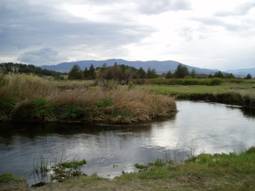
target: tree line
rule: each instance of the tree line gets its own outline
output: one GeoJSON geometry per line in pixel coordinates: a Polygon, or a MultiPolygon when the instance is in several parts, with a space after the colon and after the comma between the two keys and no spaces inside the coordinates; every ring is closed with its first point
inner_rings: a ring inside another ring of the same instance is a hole
{"type": "Polygon", "coordinates": [[[57,77],[55,76],[60,76],[62,73],[57,72],[45,69],[40,68],[33,65],[29,65],[17,63],[8,62],[10,63],[1,63],[0,66],[0,73],[6,74],[11,73],[30,73],[38,75],[52,76],[57,77]]]}
{"type": "MultiPolygon", "coordinates": [[[[146,72],[143,68],[141,68],[137,69],[137,68],[125,65],[118,65],[116,62],[113,66],[109,66],[107,67],[105,63],[102,67],[99,67],[95,68],[92,64],[89,68],[85,68],[83,71],[78,65],[74,65],[68,74],[68,79],[74,80],[77,79],[81,80],[82,79],[86,79],[91,80],[95,79],[116,80],[120,81],[127,82],[132,79],[148,79],[160,77],[164,77],[168,79],[171,78],[199,77],[220,78],[234,78],[236,77],[232,74],[228,73],[224,73],[220,71],[215,72],[215,74],[205,75],[197,74],[195,70],[193,68],[190,72],[189,69],[184,65],[179,64],[174,72],[173,73],[170,69],[167,73],[159,74],[157,73],[155,69],[148,68],[146,72]]],[[[252,79],[252,77],[249,73],[245,78],[246,79],[252,79]]]]}

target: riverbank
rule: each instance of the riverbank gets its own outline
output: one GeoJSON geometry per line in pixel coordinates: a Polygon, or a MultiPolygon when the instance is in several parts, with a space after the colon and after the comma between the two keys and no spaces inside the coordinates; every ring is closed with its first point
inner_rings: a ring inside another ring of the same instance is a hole
{"type": "Polygon", "coordinates": [[[158,84],[142,85],[140,87],[151,91],[158,94],[163,95],[175,96],[178,100],[186,100],[205,101],[221,103],[233,105],[238,105],[248,109],[255,109],[255,82],[252,80],[222,80],[220,84],[214,85],[177,85],[179,84],[171,85],[158,84]]]}
{"type": "Polygon", "coordinates": [[[160,95],[141,89],[135,89],[131,87],[108,84],[104,86],[98,86],[86,83],[81,81],[77,82],[67,81],[61,82],[30,75],[7,75],[2,78],[0,89],[0,121],[27,122],[63,122],[67,123],[72,122],[76,122],[81,123],[85,122],[105,124],[128,124],[148,122],[173,117],[176,112],[176,106],[174,98],[168,96],[160,95]]]}
{"type": "Polygon", "coordinates": [[[247,151],[239,154],[216,154],[214,155],[202,154],[187,161],[183,164],[176,164],[169,162],[165,162],[157,161],[147,166],[141,165],[135,165],[141,170],[136,173],[123,174],[123,175],[112,180],[103,179],[96,176],[83,176],[69,179],[61,183],[52,183],[42,187],[37,188],[33,188],[33,190],[40,191],[46,191],[51,190],[58,191],[73,190],[71,191],[85,190],[83,191],[116,190],[120,191],[123,190],[127,191],[136,190],[144,191],[151,190],[180,190],[184,191],[201,190],[243,190],[247,191],[255,189],[255,149],[253,147],[247,151]]]}

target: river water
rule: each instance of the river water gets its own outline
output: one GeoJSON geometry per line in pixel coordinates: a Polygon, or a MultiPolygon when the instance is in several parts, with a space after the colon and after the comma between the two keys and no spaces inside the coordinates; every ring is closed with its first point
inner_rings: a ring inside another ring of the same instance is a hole
{"type": "Polygon", "coordinates": [[[179,101],[177,103],[178,112],[174,118],[163,122],[158,122],[143,125],[126,127],[122,126],[116,127],[93,127],[88,125],[68,124],[49,124],[39,125],[17,124],[0,124],[0,173],[9,172],[26,177],[30,184],[40,181],[32,171],[41,161],[47,161],[48,166],[61,161],[86,159],[87,163],[82,170],[87,174],[91,174],[96,173],[100,176],[111,178],[119,175],[123,172],[130,172],[135,170],[134,163],[148,163],[157,159],[166,160],[182,161],[188,158],[192,155],[196,155],[200,153],[219,153],[240,152],[252,146],[255,146],[255,116],[250,112],[244,112],[239,108],[231,107],[226,105],[201,102],[179,101]]]}

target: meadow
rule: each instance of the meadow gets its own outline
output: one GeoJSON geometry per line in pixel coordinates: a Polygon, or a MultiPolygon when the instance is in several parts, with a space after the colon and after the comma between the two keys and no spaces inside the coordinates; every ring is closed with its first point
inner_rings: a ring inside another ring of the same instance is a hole
{"type": "Polygon", "coordinates": [[[255,80],[235,79],[215,79],[221,83],[212,85],[211,83],[213,79],[200,79],[193,80],[187,79],[186,83],[184,78],[180,86],[180,82],[172,85],[166,85],[167,82],[147,84],[139,86],[144,89],[149,90],[153,92],[161,95],[165,95],[174,96],[178,99],[193,100],[198,100],[236,105],[251,109],[255,108],[255,80]],[[191,81],[196,82],[191,85],[191,81]],[[211,85],[203,85],[205,84],[211,84],[211,85]]]}

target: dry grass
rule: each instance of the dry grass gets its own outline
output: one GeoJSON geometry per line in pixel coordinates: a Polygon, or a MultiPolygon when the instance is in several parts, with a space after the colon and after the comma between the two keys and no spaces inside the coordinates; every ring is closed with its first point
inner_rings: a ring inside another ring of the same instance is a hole
{"type": "Polygon", "coordinates": [[[0,95],[2,98],[6,97],[11,98],[16,101],[16,105],[12,112],[13,116],[20,118],[18,119],[26,118],[29,120],[34,119],[37,121],[47,120],[54,121],[62,120],[81,121],[92,121],[98,123],[125,123],[144,122],[169,117],[176,113],[176,109],[175,100],[169,96],[157,95],[145,90],[137,89],[124,86],[116,86],[114,89],[97,86],[93,86],[91,81],[90,83],[81,81],[76,82],[72,81],[55,81],[30,75],[8,75],[4,77],[2,85],[0,88],[0,95]],[[30,110],[26,112],[27,108],[30,110]],[[17,116],[23,116],[21,118],[17,116]]]}

